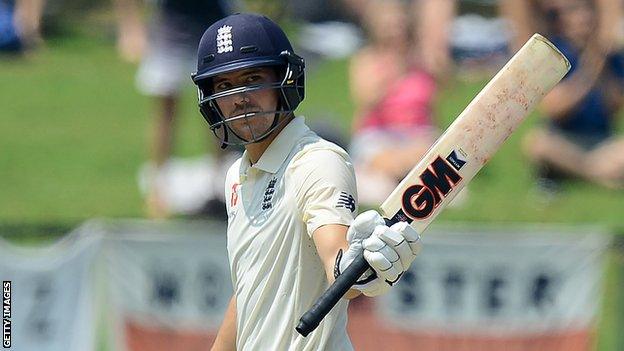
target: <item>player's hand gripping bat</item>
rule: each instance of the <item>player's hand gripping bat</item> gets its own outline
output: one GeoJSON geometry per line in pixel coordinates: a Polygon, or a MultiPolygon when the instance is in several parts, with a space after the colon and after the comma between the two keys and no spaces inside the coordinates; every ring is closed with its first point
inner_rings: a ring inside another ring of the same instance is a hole
{"type": "MultiPolygon", "coordinates": [[[[399,221],[407,221],[420,235],[433,220],[490,159],[505,141],[545,95],[561,80],[570,68],[570,63],[553,44],[539,34],[534,34],[526,43],[479,93],[433,145],[422,159],[399,184],[380,207],[380,212],[389,226],[399,221]]],[[[317,327],[323,318],[369,267],[361,254],[336,280],[309,311],[302,316],[296,330],[305,337],[317,327]]]]}

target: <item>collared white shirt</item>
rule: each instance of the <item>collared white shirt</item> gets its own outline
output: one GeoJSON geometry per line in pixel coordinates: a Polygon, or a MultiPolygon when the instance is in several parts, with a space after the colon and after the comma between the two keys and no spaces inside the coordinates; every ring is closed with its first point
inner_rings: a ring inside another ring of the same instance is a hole
{"type": "Polygon", "coordinates": [[[256,164],[251,165],[246,153],[229,168],[226,180],[226,198],[228,217],[227,247],[237,305],[237,349],[242,350],[329,350],[334,351],[353,350],[346,332],[348,300],[342,299],[313,333],[304,338],[294,330],[300,317],[328,287],[325,271],[311,236],[316,229],[327,224],[350,225],[357,210],[356,182],[352,165],[348,155],[342,148],[319,137],[305,125],[303,117],[297,117],[289,123],[271,143],[256,164]]]}

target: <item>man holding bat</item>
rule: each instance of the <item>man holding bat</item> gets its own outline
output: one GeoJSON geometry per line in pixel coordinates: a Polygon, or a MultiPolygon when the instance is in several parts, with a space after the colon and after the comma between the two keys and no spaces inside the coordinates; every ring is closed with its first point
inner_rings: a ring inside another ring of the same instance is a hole
{"type": "Polygon", "coordinates": [[[320,138],[306,126],[303,117],[295,117],[294,111],[304,97],[304,60],[295,54],[285,33],[267,17],[251,14],[236,14],[216,22],[206,30],[199,45],[197,72],[191,76],[198,89],[200,110],[224,148],[228,145],[244,145],[245,153],[228,171],[225,187],[228,218],[227,245],[234,292],[212,350],[351,350],[352,346],[346,333],[348,299],[341,299],[315,331],[304,337],[295,332],[298,319],[326,289],[361,254],[369,267],[345,295],[349,299],[361,294],[375,296],[385,293],[409,267],[420,250],[420,235],[406,222],[398,221],[389,228],[377,211],[368,211],[354,218],[357,211],[356,183],[350,158],[342,148],[320,138]]]}

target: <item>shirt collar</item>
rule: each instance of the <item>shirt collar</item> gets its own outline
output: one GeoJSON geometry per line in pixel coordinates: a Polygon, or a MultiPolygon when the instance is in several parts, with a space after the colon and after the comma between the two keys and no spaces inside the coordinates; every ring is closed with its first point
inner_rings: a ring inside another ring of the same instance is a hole
{"type": "MultiPolygon", "coordinates": [[[[276,173],[287,158],[295,144],[310,129],[306,126],[304,117],[299,116],[295,118],[286,125],[271,143],[261,156],[257,163],[253,167],[269,173],[276,173]]],[[[248,155],[247,151],[244,151],[241,161],[240,176],[245,178],[248,168],[252,167],[248,155]]]]}

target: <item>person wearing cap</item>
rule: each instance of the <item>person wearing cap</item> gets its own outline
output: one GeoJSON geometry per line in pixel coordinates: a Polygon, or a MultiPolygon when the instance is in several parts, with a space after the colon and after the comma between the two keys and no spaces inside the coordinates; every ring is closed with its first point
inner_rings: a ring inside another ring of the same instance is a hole
{"type": "Polygon", "coordinates": [[[350,158],[342,148],[321,138],[308,128],[303,117],[296,117],[294,111],[304,97],[304,60],[295,54],[287,37],[277,24],[266,17],[254,14],[236,14],[217,21],[206,30],[199,44],[197,71],[191,76],[198,89],[200,111],[224,149],[229,145],[243,145],[246,151],[227,171],[225,190],[227,215],[227,248],[234,292],[212,350],[353,350],[346,332],[348,299],[363,293],[368,296],[376,296],[386,292],[409,266],[420,250],[420,236],[404,221],[388,227],[376,210],[357,215],[356,181],[350,158]],[[344,269],[362,252],[371,267],[326,317],[315,331],[303,338],[295,330],[299,317],[306,311],[344,269]]]}

